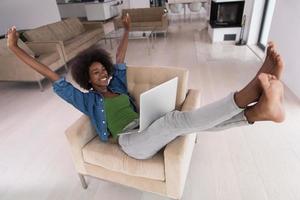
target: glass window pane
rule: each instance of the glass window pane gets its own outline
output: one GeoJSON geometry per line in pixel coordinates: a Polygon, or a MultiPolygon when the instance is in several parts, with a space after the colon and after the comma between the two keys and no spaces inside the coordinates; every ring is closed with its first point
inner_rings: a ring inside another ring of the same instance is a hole
{"type": "Polygon", "coordinates": [[[275,7],[276,0],[270,0],[268,1],[267,2],[267,6],[266,8],[264,21],[262,22],[263,24],[261,32],[261,35],[259,39],[259,44],[264,46],[265,47],[267,46],[268,38],[271,26],[272,19],[275,7]]]}

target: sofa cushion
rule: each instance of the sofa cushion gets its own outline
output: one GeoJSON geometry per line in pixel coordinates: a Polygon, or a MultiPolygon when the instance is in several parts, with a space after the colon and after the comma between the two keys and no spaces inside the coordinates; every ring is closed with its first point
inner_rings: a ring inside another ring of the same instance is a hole
{"type": "MultiPolygon", "coordinates": [[[[0,40],[0,56],[4,56],[13,55],[15,54],[9,50],[7,46],[7,39],[5,38],[0,40]]],[[[34,54],[31,49],[27,47],[27,45],[19,39],[18,42],[18,46],[21,48],[27,53],[32,56],[34,56],[34,54]]]]}
{"type": "Polygon", "coordinates": [[[74,49],[79,47],[80,46],[93,38],[98,36],[99,38],[101,37],[103,33],[101,29],[97,29],[93,30],[87,31],[80,35],[76,37],[64,42],[65,50],[67,54],[74,50],[74,49]]]}
{"type": "Polygon", "coordinates": [[[58,40],[53,33],[49,28],[48,26],[43,26],[30,30],[27,31],[23,34],[27,40],[31,42],[34,41],[56,41],[58,40]]]}
{"type": "Polygon", "coordinates": [[[84,26],[82,24],[78,18],[69,18],[63,21],[71,32],[75,35],[73,36],[78,35],[84,32],[85,30],[84,26]]]}
{"type": "Polygon", "coordinates": [[[75,36],[74,35],[71,31],[72,30],[69,30],[66,24],[62,21],[61,21],[59,22],[58,22],[47,25],[52,32],[53,32],[55,36],[58,40],[63,41],[67,40],[75,36]]]}
{"type": "Polygon", "coordinates": [[[123,152],[117,144],[105,143],[101,142],[97,136],[92,141],[87,144],[82,150],[83,154],[83,158],[85,162],[95,165],[97,165],[110,170],[123,173],[129,175],[157,180],[163,181],[165,180],[164,163],[163,153],[161,152],[155,155],[153,158],[145,160],[138,160],[130,157],[123,152]]]}

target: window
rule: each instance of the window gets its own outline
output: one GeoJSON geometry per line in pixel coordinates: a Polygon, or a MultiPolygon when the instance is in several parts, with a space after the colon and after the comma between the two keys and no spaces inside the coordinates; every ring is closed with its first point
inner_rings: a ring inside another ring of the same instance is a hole
{"type": "Polygon", "coordinates": [[[272,19],[275,7],[276,0],[265,0],[265,4],[264,7],[262,20],[259,37],[258,42],[258,46],[263,50],[265,50],[266,47],[268,42],[268,38],[271,26],[272,19]]]}

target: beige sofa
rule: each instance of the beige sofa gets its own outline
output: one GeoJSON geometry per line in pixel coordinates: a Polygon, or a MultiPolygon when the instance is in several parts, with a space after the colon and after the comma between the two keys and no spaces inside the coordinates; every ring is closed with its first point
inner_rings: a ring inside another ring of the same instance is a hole
{"type": "MultiPolygon", "coordinates": [[[[117,144],[105,143],[101,142],[92,126],[88,117],[84,115],[73,124],[66,130],[66,135],[71,147],[71,152],[74,163],[84,188],[88,188],[84,176],[90,176],[124,185],[142,190],[170,197],[176,199],[180,199],[183,192],[186,178],[188,171],[196,137],[196,133],[178,137],[152,158],[145,160],[137,160],[130,157],[123,153],[117,144]]],[[[176,106],[178,110],[186,111],[195,109],[199,107],[200,99],[200,93],[196,90],[187,89],[188,79],[188,72],[186,69],[176,68],[154,67],[128,67],[127,79],[129,92],[139,103],[139,97],[142,92],[170,79],[177,76],[179,81],[177,92],[176,106]]]]}
{"type": "MultiPolygon", "coordinates": [[[[7,47],[7,39],[0,39],[0,81],[24,81],[29,82],[37,81],[42,91],[43,89],[41,82],[45,77],[35,71],[29,67],[17,58],[7,47]]],[[[58,44],[46,42],[41,43],[39,42],[29,42],[26,44],[19,40],[18,41],[18,45],[23,49],[30,55],[33,57],[36,57],[37,60],[46,65],[51,69],[55,71],[62,66],[65,66],[67,69],[63,53],[61,48],[58,44]]]]}
{"type": "Polygon", "coordinates": [[[155,32],[163,32],[166,36],[168,28],[168,21],[167,12],[166,14],[163,7],[154,7],[152,8],[143,8],[127,9],[123,9],[122,11],[122,15],[119,17],[114,19],[114,23],[115,29],[118,29],[123,27],[122,20],[121,20],[123,16],[127,13],[129,14],[131,18],[131,22],[132,30],[142,30],[140,31],[147,30],[153,30],[153,28],[155,32]]]}
{"type": "Polygon", "coordinates": [[[104,32],[103,27],[101,22],[82,22],[77,18],[68,18],[68,19],[36,28],[24,32],[23,34],[27,41],[32,42],[54,42],[60,44],[64,53],[65,60],[68,61],[75,57],[79,52],[95,44],[104,37],[104,32]]]}

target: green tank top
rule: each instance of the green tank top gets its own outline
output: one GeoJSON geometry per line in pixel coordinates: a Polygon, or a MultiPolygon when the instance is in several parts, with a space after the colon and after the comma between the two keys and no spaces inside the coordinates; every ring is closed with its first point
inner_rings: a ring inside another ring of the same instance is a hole
{"type": "Polygon", "coordinates": [[[104,98],[104,104],[106,115],[106,120],[108,128],[114,139],[118,138],[117,137],[128,124],[133,121],[139,117],[137,113],[133,110],[130,103],[129,98],[127,95],[122,94],[120,95],[115,97],[109,98],[104,98]]]}

